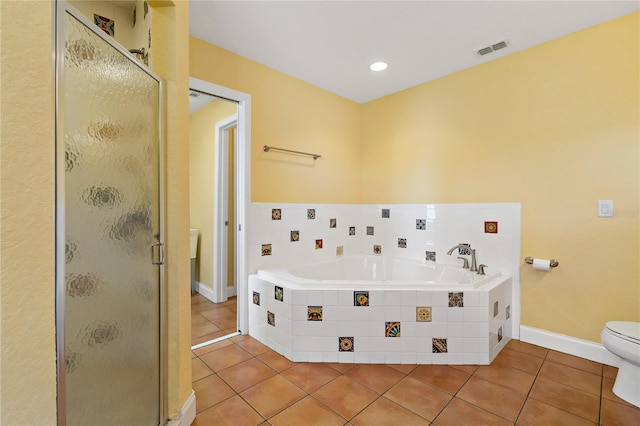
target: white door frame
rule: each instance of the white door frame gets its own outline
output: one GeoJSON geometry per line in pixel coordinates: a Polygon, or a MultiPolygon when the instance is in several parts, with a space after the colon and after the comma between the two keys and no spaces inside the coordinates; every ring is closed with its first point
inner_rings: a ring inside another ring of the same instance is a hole
{"type": "MultiPolygon", "coordinates": [[[[236,193],[237,179],[234,179],[234,194],[229,194],[228,188],[229,142],[229,130],[237,125],[239,115],[235,114],[215,123],[215,162],[213,210],[214,236],[213,240],[214,302],[218,303],[226,301],[228,297],[228,249],[228,203],[230,195],[234,197],[234,204],[237,200],[236,193]]],[[[236,154],[232,159],[237,167],[236,154]]],[[[237,275],[234,280],[234,291],[236,287],[237,275]]],[[[234,224],[236,218],[234,213],[234,224]]],[[[234,205],[234,212],[237,210],[234,205]]]]}
{"type": "Polygon", "coordinates": [[[248,297],[247,240],[246,219],[251,198],[251,95],[191,77],[189,87],[198,91],[237,102],[238,106],[237,115],[237,124],[235,154],[235,179],[236,183],[235,216],[235,253],[238,319],[238,329],[244,334],[248,334],[248,297]]]}

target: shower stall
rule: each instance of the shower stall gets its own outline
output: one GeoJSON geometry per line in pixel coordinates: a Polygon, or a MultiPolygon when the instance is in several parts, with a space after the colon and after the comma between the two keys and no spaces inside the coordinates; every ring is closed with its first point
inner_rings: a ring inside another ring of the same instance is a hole
{"type": "Polygon", "coordinates": [[[56,325],[58,364],[58,425],[160,425],[166,422],[164,403],[164,325],[162,177],[162,112],[163,82],[126,50],[63,1],[56,6],[56,292],[56,325]]]}

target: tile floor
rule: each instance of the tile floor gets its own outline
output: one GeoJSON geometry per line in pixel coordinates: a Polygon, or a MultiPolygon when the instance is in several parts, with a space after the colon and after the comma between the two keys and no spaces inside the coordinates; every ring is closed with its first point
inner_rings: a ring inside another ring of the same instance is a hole
{"type": "MultiPolygon", "coordinates": [[[[401,365],[293,363],[249,336],[237,336],[192,352],[193,386],[196,396],[197,416],[193,426],[214,425],[419,425],[627,425],[640,425],[640,410],[616,397],[611,391],[617,369],[513,339],[490,366],[401,365]]],[[[230,308],[222,306],[212,307],[198,294],[192,298],[194,341],[217,334],[199,318],[204,318],[220,330],[228,329],[224,322],[215,322],[224,315],[216,311],[230,308]]]]}
{"type": "Polygon", "coordinates": [[[192,346],[200,343],[233,333],[237,331],[237,302],[236,297],[229,298],[226,302],[218,304],[212,302],[198,293],[191,296],[191,324],[192,346]]]}

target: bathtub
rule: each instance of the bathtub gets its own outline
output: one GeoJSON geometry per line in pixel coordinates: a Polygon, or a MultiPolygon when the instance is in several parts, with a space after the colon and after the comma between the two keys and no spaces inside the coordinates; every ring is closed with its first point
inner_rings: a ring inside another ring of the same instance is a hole
{"type": "Polygon", "coordinates": [[[259,270],[257,274],[274,280],[288,281],[288,288],[315,289],[377,288],[388,287],[396,290],[423,289],[426,285],[431,289],[440,289],[461,290],[479,287],[499,276],[499,272],[486,275],[479,275],[464,268],[429,262],[420,262],[413,260],[395,257],[371,256],[362,255],[360,256],[342,256],[335,259],[263,270],[259,270]]]}
{"type": "Polygon", "coordinates": [[[341,256],[330,260],[259,270],[249,277],[249,334],[293,362],[309,362],[444,364],[489,364],[512,336],[511,301],[511,276],[497,271],[483,276],[455,266],[393,257],[363,256],[341,256]]]}

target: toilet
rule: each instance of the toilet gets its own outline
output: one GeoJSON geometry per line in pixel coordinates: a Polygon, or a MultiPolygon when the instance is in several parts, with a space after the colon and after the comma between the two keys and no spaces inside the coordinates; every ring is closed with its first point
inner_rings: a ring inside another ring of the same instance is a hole
{"type": "Polygon", "coordinates": [[[613,392],[622,399],[636,406],[640,407],[640,322],[611,321],[606,323],[601,335],[602,345],[611,353],[621,358],[621,363],[614,383],[613,392]]]}

